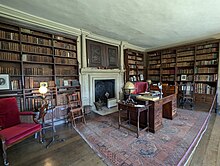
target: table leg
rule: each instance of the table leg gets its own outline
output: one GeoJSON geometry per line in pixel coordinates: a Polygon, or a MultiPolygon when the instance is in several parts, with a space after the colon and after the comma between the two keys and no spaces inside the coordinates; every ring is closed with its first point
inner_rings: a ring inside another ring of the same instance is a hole
{"type": "Polygon", "coordinates": [[[137,114],[138,112],[137,119],[137,139],[139,136],[139,130],[140,132],[139,127],[139,123],[140,111],[138,109],[137,114]]]}
{"type": "Polygon", "coordinates": [[[119,120],[118,118],[119,122],[118,120],[119,124],[118,122],[119,127],[118,128],[120,129],[121,120],[121,116],[120,113],[121,109],[119,109],[118,113],[119,111],[119,120]]]}

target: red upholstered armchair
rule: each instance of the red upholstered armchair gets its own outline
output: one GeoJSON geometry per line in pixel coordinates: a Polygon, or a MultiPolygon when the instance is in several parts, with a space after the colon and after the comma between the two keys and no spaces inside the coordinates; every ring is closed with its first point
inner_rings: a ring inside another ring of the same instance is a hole
{"type": "Polygon", "coordinates": [[[11,97],[9,98],[4,98],[0,99],[0,138],[2,142],[2,146],[4,163],[6,165],[8,165],[7,155],[6,150],[13,145],[38,132],[40,132],[40,141],[42,141],[41,128],[42,128],[40,124],[34,123],[22,123],[20,119],[20,115],[27,116],[32,116],[34,121],[35,112],[19,112],[16,99],[15,97],[11,97]]]}
{"type": "Polygon", "coordinates": [[[135,85],[135,91],[131,94],[137,94],[145,92],[149,91],[148,90],[148,83],[146,82],[135,82],[134,87],[135,85]]]}

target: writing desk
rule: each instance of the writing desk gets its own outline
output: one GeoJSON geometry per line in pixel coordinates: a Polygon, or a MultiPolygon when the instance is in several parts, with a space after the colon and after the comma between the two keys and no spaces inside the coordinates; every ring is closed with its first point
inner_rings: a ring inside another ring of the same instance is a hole
{"type": "MultiPolygon", "coordinates": [[[[176,111],[177,107],[176,98],[177,100],[177,95],[175,94],[168,94],[161,96],[159,99],[155,100],[149,100],[149,98],[143,98],[145,97],[140,95],[135,98],[140,101],[143,101],[139,103],[146,104],[150,104],[149,111],[149,131],[154,133],[159,129],[162,127],[162,118],[172,119],[177,115],[176,111]]],[[[144,117],[143,121],[147,121],[147,119],[144,117]]]]}
{"type": "Polygon", "coordinates": [[[146,120],[146,126],[142,129],[140,131],[140,116],[142,112],[148,112],[146,113],[149,114],[149,107],[148,105],[141,105],[127,104],[122,102],[118,102],[119,122],[119,130],[121,126],[122,127],[123,127],[129,130],[133,131],[137,133],[137,138],[139,137],[139,133],[142,131],[147,131],[145,130],[149,129],[149,121],[148,119],[149,115],[148,116],[147,114],[146,120]],[[127,111],[127,120],[124,122],[128,122],[128,123],[130,127],[131,119],[131,112],[134,112],[136,116],[136,123],[137,127],[136,130],[132,129],[126,125],[122,124],[121,117],[121,111],[127,111]]]}

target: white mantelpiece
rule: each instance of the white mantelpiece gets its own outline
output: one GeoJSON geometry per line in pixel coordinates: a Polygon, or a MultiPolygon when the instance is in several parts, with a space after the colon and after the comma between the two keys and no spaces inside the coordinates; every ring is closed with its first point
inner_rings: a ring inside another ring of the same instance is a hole
{"type": "Polygon", "coordinates": [[[107,80],[114,79],[115,81],[115,96],[118,101],[121,97],[122,90],[124,83],[124,71],[117,69],[105,69],[87,68],[82,68],[81,71],[81,77],[82,83],[81,81],[82,99],[83,105],[89,105],[93,106],[95,101],[95,80],[107,80]]]}

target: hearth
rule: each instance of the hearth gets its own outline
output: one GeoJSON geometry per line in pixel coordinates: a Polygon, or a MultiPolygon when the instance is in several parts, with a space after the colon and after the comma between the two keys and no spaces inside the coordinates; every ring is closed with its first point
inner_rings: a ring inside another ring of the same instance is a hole
{"type": "Polygon", "coordinates": [[[106,79],[104,80],[95,80],[95,102],[100,102],[104,105],[102,106],[107,106],[107,100],[111,98],[115,98],[115,79],[106,79]]]}

